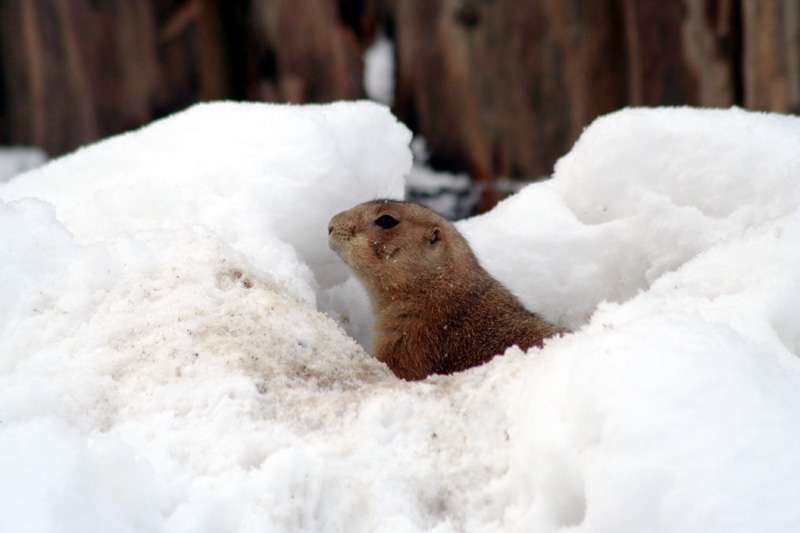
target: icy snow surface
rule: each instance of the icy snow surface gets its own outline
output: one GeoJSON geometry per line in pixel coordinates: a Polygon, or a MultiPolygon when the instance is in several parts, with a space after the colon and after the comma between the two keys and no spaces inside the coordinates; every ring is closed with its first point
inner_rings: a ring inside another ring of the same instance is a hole
{"type": "Polygon", "coordinates": [[[800,383],[798,303],[800,291],[800,119],[745,111],[625,110],[596,120],[556,167],[553,180],[528,187],[487,214],[460,223],[483,263],[533,309],[577,331],[524,354],[515,348],[481,368],[415,383],[398,381],[317,308],[327,310],[355,337],[369,344],[369,312],[362,291],[325,247],[327,217],[371,196],[399,196],[411,164],[409,133],[386,109],[370,102],[298,107],[224,103],[199,106],[133,133],[106,140],[0,185],[0,530],[34,532],[435,531],[785,532],[800,527],[800,383]]]}

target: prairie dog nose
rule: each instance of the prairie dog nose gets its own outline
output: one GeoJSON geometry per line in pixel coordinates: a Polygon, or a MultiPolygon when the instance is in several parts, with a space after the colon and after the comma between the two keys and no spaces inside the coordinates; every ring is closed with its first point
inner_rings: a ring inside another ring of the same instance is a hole
{"type": "Polygon", "coordinates": [[[328,235],[335,233],[340,235],[344,233],[351,233],[354,229],[353,224],[348,221],[346,217],[343,216],[343,212],[335,215],[330,219],[328,227],[328,235]]]}

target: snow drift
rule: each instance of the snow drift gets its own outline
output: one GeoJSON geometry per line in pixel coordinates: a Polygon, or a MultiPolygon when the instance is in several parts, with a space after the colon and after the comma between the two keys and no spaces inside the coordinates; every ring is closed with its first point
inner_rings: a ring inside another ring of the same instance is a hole
{"type": "Polygon", "coordinates": [[[625,110],[597,120],[558,164],[551,181],[530,186],[488,214],[459,223],[486,267],[516,292],[529,307],[576,330],[524,355],[516,348],[480,368],[415,384],[398,381],[351,338],[368,347],[369,313],[363,293],[325,246],[327,217],[369,197],[402,195],[402,177],[410,170],[409,132],[382,107],[367,102],[300,107],[229,103],[201,105],[132,133],[109,139],[30,172],[0,187],[0,499],[0,515],[8,531],[438,531],[787,531],[799,527],[800,437],[800,323],[796,320],[800,269],[800,119],[733,110],[625,110]]]}

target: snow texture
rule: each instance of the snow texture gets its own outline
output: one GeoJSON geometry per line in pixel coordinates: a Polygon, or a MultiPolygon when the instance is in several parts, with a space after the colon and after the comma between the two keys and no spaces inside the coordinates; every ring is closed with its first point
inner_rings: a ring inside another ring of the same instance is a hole
{"type": "Polygon", "coordinates": [[[43,151],[36,148],[24,147],[0,147],[0,182],[8,181],[16,175],[25,171],[42,165],[46,160],[46,156],[43,151]]]}
{"type": "Polygon", "coordinates": [[[341,329],[368,343],[370,313],[362,290],[325,248],[327,216],[369,197],[399,195],[411,163],[408,131],[384,108],[367,102],[301,107],[227,103],[202,105],[127,135],[106,140],[0,185],[0,472],[2,531],[62,532],[457,531],[786,532],[800,527],[800,409],[800,322],[796,321],[800,270],[800,119],[732,110],[632,109],[599,118],[557,165],[552,181],[531,185],[486,215],[458,223],[482,262],[531,308],[576,330],[526,354],[515,348],[477,369],[415,383],[398,381],[341,329]]]}

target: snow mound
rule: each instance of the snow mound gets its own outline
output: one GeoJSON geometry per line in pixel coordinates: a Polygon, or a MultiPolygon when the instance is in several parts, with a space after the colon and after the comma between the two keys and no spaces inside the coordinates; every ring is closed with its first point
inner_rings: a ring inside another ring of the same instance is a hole
{"type": "Polygon", "coordinates": [[[552,180],[527,187],[486,215],[462,222],[459,227],[469,238],[487,267],[533,308],[552,319],[573,327],[583,324],[601,301],[622,302],[710,248],[795,211],[800,203],[800,182],[792,177],[800,174],[800,121],[795,117],[731,110],[699,110],[688,108],[623,110],[600,118],[587,128],[572,150],[557,163],[552,180]],[[509,261],[505,250],[514,248],[515,260],[509,261]],[[525,275],[518,275],[523,264],[525,275]]]}
{"type": "Polygon", "coordinates": [[[800,287],[800,194],[798,190],[800,119],[732,110],[625,110],[596,120],[557,166],[552,181],[531,185],[486,215],[459,223],[483,263],[533,309],[576,330],[526,354],[515,348],[476,370],[416,383],[400,382],[351,338],[368,345],[370,316],[363,290],[326,251],[327,216],[373,196],[398,196],[411,163],[408,131],[375,103],[343,103],[329,106],[205,105],[80,151],[0,186],[0,430],[0,516],[9,531],[153,531],[186,532],[323,531],[473,532],[548,531],[793,531],[800,525],[796,496],[800,491],[800,324],[796,319],[800,287]]]}
{"type": "Polygon", "coordinates": [[[402,198],[403,176],[411,166],[410,132],[395,119],[385,107],[367,102],[344,102],[322,106],[288,106],[246,103],[201,104],[132,133],[120,135],[73,153],[9,183],[0,193],[6,201],[31,196],[55,205],[57,217],[80,243],[90,243],[127,233],[168,230],[196,225],[206,227],[250,259],[255,267],[267,271],[292,287],[295,294],[312,302],[313,277],[298,272],[309,267],[322,287],[344,280],[348,271],[327,248],[327,222],[332,215],[351,206],[354,200],[364,201],[378,197],[402,198]]]}
{"type": "Polygon", "coordinates": [[[622,531],[788,531],[800,527],[800,512],[790,496],[800,490],[800,451],[792,444],[800,435],[800,323],[796,319],[800,290],[800,192],[795,176],[800,175],[800,118],[752,113],[739,110],[633,109],[601,117],[585,131],[570,153],[559,161],[552,181],[532,185],[488,214],[460,224],[489,269],[511,286],[533,309],[580,330],[550,345],[526,367],[510,410],[517,413],[510,430],[513,442],[508,481],[515,495],[505,518],[519,530],[622,531]]]}
{"type": "MultiPolygon", "coordinates": [[[[499,477],[492,451],[502,433],[472,440],[472,420],[479,415],[497,432],[505,413],[482,404],[468,421],[457,415],[477,391],[496,387],[497,376],[474,377],[463,385],[407,387],[347,336],[334,321],[287,294],[283,288],[258,275],[244,257],[209,232],[200,229],[167,231],[102,244],[80,245],[58,223],[51,208],[37,200],[20,200],[2,206],[3,229],[26,226],[37,239],[9,241],[3,256],[21,261],[3,277],[21,282],[3,287],[15,305],[4,315],[0,369],[0,510],[10,531],[260,531],[423,530],[459,517],[451,514],[476,477],[499,477]],[[453,421],[444,425],[422,413],[452,413],[453,421]],[[447,482],[431,486],[429,476],[442,476],[447,482]],[[49,267],[41,266],[46,251],[49,267]],[[469,461],[461,455],[471,449],[469,461]]],[[[487,498],[472,490],[466,501],[487,498]]]]}

